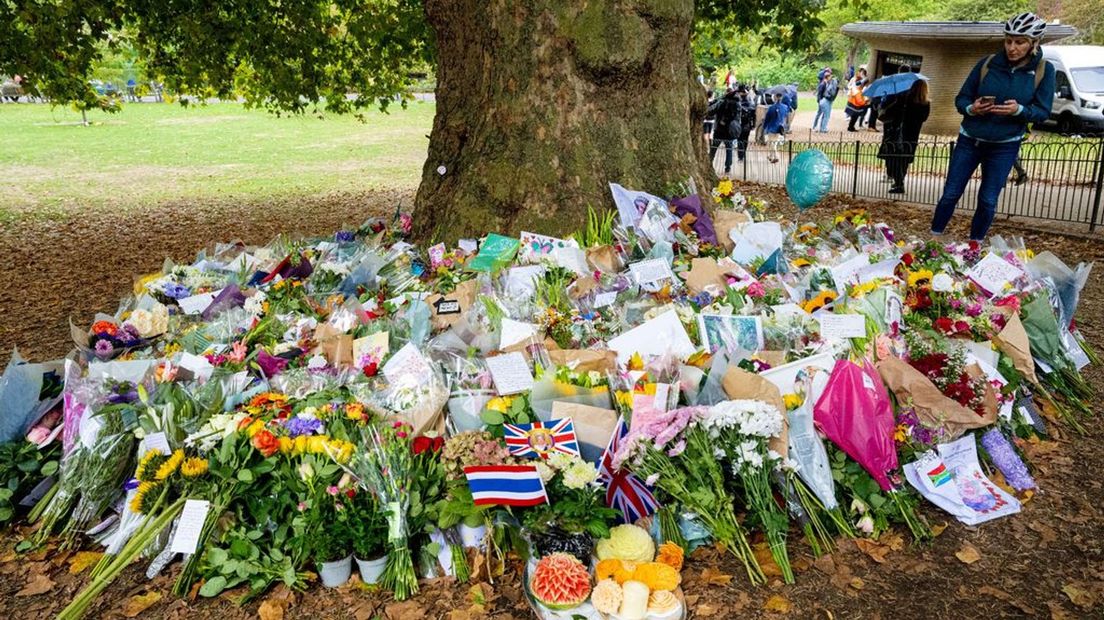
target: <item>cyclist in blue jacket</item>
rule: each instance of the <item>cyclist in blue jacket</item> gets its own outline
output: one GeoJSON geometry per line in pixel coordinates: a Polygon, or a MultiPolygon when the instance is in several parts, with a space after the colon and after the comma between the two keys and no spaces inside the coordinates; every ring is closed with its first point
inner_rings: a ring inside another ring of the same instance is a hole
{"type": "Polygon", "coordinates": [[[983,240],[991,226],[999,197],[1018,154],[1029,124],[1043,122],[1049,118],[1055,87],[1055,68],[1043,59],[1039,44],[1046,29],[1046,21],[1029,12],[1010,18],[1005,25],[1003,51],[980,60],[968,76],[956,98],[956,107],[963,116],[959,137],[951,159],[943,194],[936,208],[931,225],[933,235],[942,234],[975,170],[981,166],[982,179],[970,233],[971,240],[983,240]]]}

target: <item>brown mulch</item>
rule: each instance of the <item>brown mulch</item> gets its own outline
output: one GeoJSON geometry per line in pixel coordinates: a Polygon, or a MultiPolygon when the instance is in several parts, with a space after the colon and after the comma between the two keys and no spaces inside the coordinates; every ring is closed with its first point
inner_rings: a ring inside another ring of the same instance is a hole
{"type": "MultiPolygon", "coordinates": [[[[932,543],[918,548],[891,534],[875,545],[845,542],[829,557],[814,559],[799,539],[790,545],[798,583],[786,587],[778,580],[758,589],[748,586],[735,562],[708,550],[695,555],[682,574],[692,618],[768,617],[773,618],[1104,618],[1104,521],[1101,517],[1104,451],[1099,441],[1102,423],[1093,418],[1083,438],[1052,424],[1054,437],[1030,449],[1040,490],[1025,506],[1023,513],[974,528],[964,526],[928,505],[923,512],[931,524],[946,527],[932,543]]],[[[95,310],[112,311],[136,274],[157,270],[165,256],[189,261],[199,247],[234,238],[261,244],[279,232],[324,234],[388,210],[403,192],[394,191],[262,205],[193,204],[158,207],[115,221],[105,216],[76,216],[63,222],[40,221],[0,230],[0,246],[15,268],[0,273],[0,343],[37,360],[63,356],[69,348],[68,317],[85,326],[95,310]]],[[[530,618],[517,578],[506,577],[492,586],[461,586],[444,579],[422,583],[422,595],[401,604],[355,582],[334,591],[314,586],[304,593],[276,592],[241,608],[226,598],[178,600],[168,592],[178,566],[151,582],[144,579],[144,565],[132,567],[100,597],[88,617],[197,618],[337,618],[530,618]]],[[[0,540],[0,617],[47,618],[59,612],[87,580],[86,573],[70,575],[72,555],[49,550],[24,558],[9,552],[18,536],[11,534],[0,540]]],[[[993,233],[1024,236],[1029,247],[1050,250],[1069,262],[1102,260],[1104,248],[1099,239],[1063,236],[998,222],[993,233]]],[[[899,233],[926,233],[930,209],[833,197],[807,215],[814,218],[858,204],[871,209],[873,219],[889,222],[899,233]]],[[[1080,327],[1097,349],[1104,349],[1104,283],[1094,275],[1086,288],[1078,314],[1080,327]]],[[[747,190],[775,205],[787,204],[778,188],[759,187],[747,190]]],[[[1104,371],[1089,367],[1086,374],[1099,392],[1104,393],[1104,371]]],[[[963,235],[969,213],[958,215],[952,232],[963,235]]]]}

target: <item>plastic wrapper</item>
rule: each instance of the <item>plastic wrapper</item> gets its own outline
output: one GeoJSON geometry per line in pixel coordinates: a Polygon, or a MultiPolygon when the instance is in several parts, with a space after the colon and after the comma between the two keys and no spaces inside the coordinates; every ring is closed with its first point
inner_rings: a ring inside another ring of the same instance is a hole
{"type": "Polygon", "coordinates": [[[862,367],[846,359],[837,361],[822,395],[814,405],[814,421],[820,430],[871,475],[883,490],[888,491],[894,488],[888,474],[897,470],[898,462],[893,437],[895,425],[892,404],[886,389],[873,366],[864,359],[862,367]]]}
{"type": "Polygon", "coordinates": [[[1025,264],[1025,268],[1034,280],[1040,281],[1049,278],[1051,284],[1057,293],[1061,302],[1060,312],[1058,318],[1060,324],[1068,326],[1073,318],[1080,300],[1080,294],[1084,287],[1092,270],[1093,264],[1078,263],[1075,268],[1071,268],[1051,252],[1047,251],[1039,254],[1025,264]]]}
{"type": "Polygon", "coordinates": [[[29,426],[35,421],[32,417],[38,404],[43,382],[44,364],[29,364],[24,361],[17,351],[13,351],[12,356],[0,380],[0,442],[10,441],[25,433],[29,426]]]}
{"type": "Polygon", "coordinates": [[[557,401],[584,405],[602,409],[609,409],[612,405],[609,386],[604,386],[589,388],[560,381],[555,378],[555,369],[545,372],[540,379],[536,381],[530,395],[530,406],[540,420],[547,420],[552,419],[553,403],[557,401]]]}
{"type": "Polygon", "coordinates": [[[822,441],[815,428],[814,419],[814,406],[828,384],[829,376],[827,372],[816,372],[811,377],[807,376],[803,379],[805,396],[802,406],[788,413],[789,429],[789,457],[797,462],[799,466],[797,474],[814,493],[827,510],[836,509],[837,504],[829,459],[822,441]]]}

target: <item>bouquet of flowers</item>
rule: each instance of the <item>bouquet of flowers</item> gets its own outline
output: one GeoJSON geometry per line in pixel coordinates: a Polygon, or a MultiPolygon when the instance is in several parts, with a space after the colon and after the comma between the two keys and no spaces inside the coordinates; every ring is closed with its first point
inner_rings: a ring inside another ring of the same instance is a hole
{"type": "Polygon", "coordinates": [[[709,415],[709,407],[685,407],[658,415],[638,426],[634,425],[613,461],[613,468],[627,467],[635,474],[698,516],[716,540],[744,564],[750,580],[756,584],[765,583],[765,577],[753,553],[742,525],[737,519],[732,501],[725,484],[725,472],[718,458],[724,456],[724,450],[715,446],[704,421],[709,415]]]}
{"type": "Polygon", "coordinates": [[[608,536],[610,524],[620,513],[606,506],[604,488],[598,480],[598,472],[594,465],[577,456],[555,451],[548,459],[536,462],[548,496],[547,503],[524,509],[522,522],[539,556],[543,557],[556,552],[570,553],[583,562],[588,562],[593,550],[594,539],[608,536]]]}

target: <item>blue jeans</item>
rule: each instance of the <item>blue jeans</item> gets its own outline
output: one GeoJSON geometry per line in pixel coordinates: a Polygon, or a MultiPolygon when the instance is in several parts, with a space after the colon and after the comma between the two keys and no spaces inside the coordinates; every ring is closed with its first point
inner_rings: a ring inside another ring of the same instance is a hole
{"type": "Polygon", "coordinates": [[[828,130],[828,124],[832,109],[832,101],[826,98],[822,98],[818,103],[818,111],[817,116],[820,122],[819,131],[826,134],[828,130]]]}
{"type": "Polygon", "coordinates": [[[733,160],[733,145],[736,140],[720,139],[714,139],[712,142],[709,153],[709,161],[712,162],[717,151],[723,142],[725,148],[724,169],[724,173],[727,174],[731,172],[733,160]]]}
{"type": "Polygon", "coordinates": [[[941,234],[950,220],[967,185],[974,172],[980,164],[982,172],[981,186],[978,191],[977,206],[971,225],[970,239],[980,241],[984,239],[993,221],[999,197],[1018,155],[1021,142],[996,143],[984,142],[960,135],[951,159],[943,194],[937,205],[931,224],[931,232],[941,234]]]}

